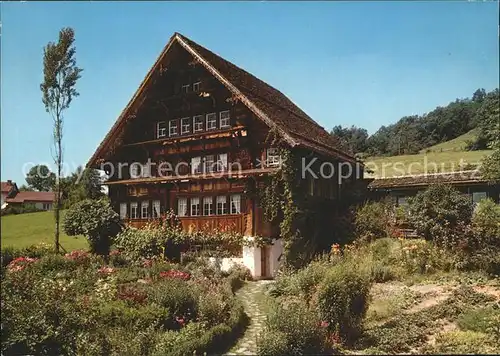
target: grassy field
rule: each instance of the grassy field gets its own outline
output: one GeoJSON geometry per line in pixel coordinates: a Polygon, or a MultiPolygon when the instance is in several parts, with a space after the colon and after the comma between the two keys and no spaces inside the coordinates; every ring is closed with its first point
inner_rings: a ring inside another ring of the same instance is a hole
{"type": "MultiPolygon", "coordinates": [[[[20,248],[43,242],[53,244],[55,225],[53,211],[39,212],[15,215],[1,216],[1,248],[12,247],[20,248]]],[[[61,229],[60,242],[63,248],[68,251],[78,249],[87,249],[88,245],[85,238],[81,236],[77,238],[67,236],[61,229]]],[[[62,211],[62,219],[64,216],[65,211],[62,211]]]]}
{"type": "Polygon", "coordinates": [[[475,130],[471,130],[471,131],[452,140],[441,143],[424,149],[420,151],[420,153],[433,152],[461,151],[465,151],[467,146],[468,142],[475,141],[477,138],[477,134],[475,130]]]}
{"type": "Polygon", "coordinates": [[[468,151],[450,151],[422,153],[414,155],[406,155],[386,157],[371,157],[365,160],[366,168],[374,171],[371,174],[367,173],[366,176],[379,178],[428,173],[438,173],[443,172],[458,171],[462,169],[475,169],[480,163],[481,159],[491,154],[492,150],[468,151]]]}

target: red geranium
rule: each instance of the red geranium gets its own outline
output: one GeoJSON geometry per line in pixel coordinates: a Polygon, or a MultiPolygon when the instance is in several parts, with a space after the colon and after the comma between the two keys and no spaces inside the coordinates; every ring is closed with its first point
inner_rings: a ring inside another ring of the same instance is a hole
{"type": "Polygon", "coordinates": [[[18,257],[10,262],[7,267],[10,271],[19,271],[23,269],[28,263],[32,263],[38,260],[36,258],[24,257],[18,257]]]}
{"type": "Polygon", "coordinates": [[[190,274],[188,273],[176,270],[169,270],[171,271],[166,271],[160,272],[159,276],[162,278],[171,278],[185,280],[189,280],[190,278],[190,274]]]}
{"type": "Polygon", "coordinates": [[[89,255],[89,253],[85,251],[81,250],[75,250],[69,253],[66,253],[64,257],[67,259],[75,261],[80,261],[87,258],[89,255]]]}

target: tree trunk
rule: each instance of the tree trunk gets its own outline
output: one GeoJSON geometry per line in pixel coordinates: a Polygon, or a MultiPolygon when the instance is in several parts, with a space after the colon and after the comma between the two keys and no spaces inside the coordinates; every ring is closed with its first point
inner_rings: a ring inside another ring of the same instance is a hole
{"type": "Polygon", "coordinates": [[[60,209],[61,203],[60,205],[61,189],[61,176],[62,156],[61,137],[61,133],[60,129],[61,129],[59,118],[57,118],[56,137],[57,135],[57,151],[56,155],[57,167],[56,195],[55,214],[55,249],[57,253],[59,253],[60,247],[59,241],[60,227],[60,209]]]}

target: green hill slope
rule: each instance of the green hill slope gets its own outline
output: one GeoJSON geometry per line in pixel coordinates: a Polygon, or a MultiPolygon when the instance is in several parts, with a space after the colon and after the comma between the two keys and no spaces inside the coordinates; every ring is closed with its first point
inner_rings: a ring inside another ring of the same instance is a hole
{"type": "MultiPolygon", "coordinates": [[[[44,212],[39,212],[15,215],[1,216],[1,248],[12,247],[21,248],[36,244],[43,243],[53,244],[55,225],[53,211],[48,211],[44,212]]],[[[60,242],[63,248],[68,251],[78,249],[87,249],[88,245],[86,239],[81,236],[77,238],[67,236],[61,229],[60,242]]],[[[62,222],[64,215],[65,211],[62,211],[62,222]]]]}
{"type": "Polygon", "coordinates": [[[436,152],[459,151],[465,151],[468,143],[477,140],[477,133],[475,129],[474,129],[456,138],[427,148],[420,151],[420,153],[436,152]]]}

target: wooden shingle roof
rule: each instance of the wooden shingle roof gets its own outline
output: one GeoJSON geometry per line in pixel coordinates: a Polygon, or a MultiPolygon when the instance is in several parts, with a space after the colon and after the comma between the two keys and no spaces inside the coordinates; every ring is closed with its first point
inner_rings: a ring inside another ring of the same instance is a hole
{"type": "Polygon", "coordinates": [[[136,101],[149,82],[154,71],[159,70],[160,64],[173,43],[177,42],[197,60],[259,118],[271,128],[275,128],[284,140],[292,147],[301,146],[324,155],[352,162],[357,162],[354,157],[342,149],[339,140],[331,135],[282,93],[268,84],[223,58],[179,33],[175,33],[166,46],[131,100],[98,148],[86,166],[95,166],[97,160],[103,156],[103,152],[116,133],[131,114],[136,101]]]}
{"type": "Polygon", "coordinates": [[[374,179],[367,187],[372,190],[383,189],[400,188],[421,186],[425,186],[433,184],[460,184],[489,182],[483,178],[478,170],[468,170],[466,171],[452,172],[444,173],[424,174],[408,176],[374,179]]]}

